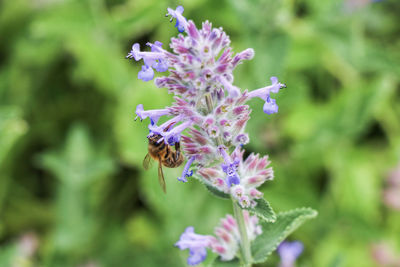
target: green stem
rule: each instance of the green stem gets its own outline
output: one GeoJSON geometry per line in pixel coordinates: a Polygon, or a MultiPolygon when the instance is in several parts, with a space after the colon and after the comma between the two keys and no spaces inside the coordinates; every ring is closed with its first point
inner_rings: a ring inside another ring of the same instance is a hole
{"type": "Polygon", "coordinates": [[[251,267],[252,257],[251,255],[250,244],[247,233],[247,231],[243,214],[241,207],[239,205],[236,200],[232,199],[233,203],[233,205],[234,215],[239,228],[240,238],[240,243],[242,258],[242,263],[241,265],[245,267],[251,267]]]}

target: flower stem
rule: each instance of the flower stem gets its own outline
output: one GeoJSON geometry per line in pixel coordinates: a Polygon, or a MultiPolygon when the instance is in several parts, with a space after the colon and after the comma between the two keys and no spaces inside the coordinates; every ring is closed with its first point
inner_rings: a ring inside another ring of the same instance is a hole
{"type": "Polygon", "coordinates": [[[252,257],[251,255],[250,244],[247,233],[247,231],[243,214],[242,210],[236,200],[232,199],[233,203],[234,216],[238,225],[240,236],[240,244],[242,257],[242,261],[241,266],[246,267],[251,267],[252,257]]]}

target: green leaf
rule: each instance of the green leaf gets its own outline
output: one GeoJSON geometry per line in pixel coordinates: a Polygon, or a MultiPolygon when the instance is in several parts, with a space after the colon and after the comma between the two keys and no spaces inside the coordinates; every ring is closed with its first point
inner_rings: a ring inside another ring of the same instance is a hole
{"type": "Polygon", "coordinates": [[[21,111],[19,108],[12,106],[1,106],[0,109],[0,167],[2,166],[5,160],[13,146],[19,139],[21,137],[25,134],[28,128],[27,124],[21,117],[21,111]]]}
{"type": "Polygon", "coordinates": [[[253,208],[246,208],[247,210],[261,218],[263,221],[270,222],[275,222],[276,220],[276,215],[270,205],[265,199],[261,198],[256,200],[257,205],[253,208]]]}
{"type": "Polygon", "coordinates": [[[240,262],[238,258],[234,258],[233,260],[227,261],[222,261],[219,256],[210,264],[210,266],[215,267],[238,267],[240,266],[240,262]]]}
{"type": "Polygon", "coordinates": [[[81,124],[74,124],[68,134],[63,148],[57,151],[47,151],[38,156],[38,164],[54,174],[60,181],[73,186],[83,188],[88,186],[96,180],[107,176],[112,173],[115,169],[114,161],[110,157],[103,148],[99,147],[92,143],[87,127],[81,124]]]}
{"type": "Polygon", "coordinates": [[[317,216],[317,212],[315,210],[308,208],[299,208],[301,209],[296,209],[286,212],[278,213],[276,221],[274,223],[270,222],[261,222],[263,233],[255,239],[252,244],[252,252],[253,258],[255,263],[259,263],[264,262],[267,258],[287,236],[300,226],[307,220],[313,218],[317,216]]]}
{"type": "Polygon", "coordinates": [[[204,184],[210,193],[211,193],[215,196],[223,199],[229,199],[230,197],[230,195],[225,193],[210,185],[206,184],[204,184]]]}

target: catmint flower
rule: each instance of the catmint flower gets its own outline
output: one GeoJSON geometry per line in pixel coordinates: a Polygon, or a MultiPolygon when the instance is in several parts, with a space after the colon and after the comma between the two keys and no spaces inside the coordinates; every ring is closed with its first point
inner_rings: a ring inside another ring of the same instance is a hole
{"type": "MultiPolygon", "coordinates": [[[[175,245],[182,250],[189,249],[188,265],[195,265],[205,260],[207,253],[207,249],[211,249],[215,253],[220,255],[222,261],[228,261],[233,259],[236,255],[240,246],[240,236],[238,226],[236,220],[230,215],[228,215],[220,220],[220,225],[215,228],[214,232],[215,236],[205,235],[201,235],[194,233],[194,227],[187,227],[185,231],[181,236],[179,241],[175,245]]],[[[253,240],[262,233],[261,226],[257,223],[259,222],[257,216],[249,216],[248,211],[243,211],[247,232],[249,240],[253,240]]]]}
{"type": "Polygon", "coordinates": [[[189,169],[191,165],[195,159],[195,156],[194,156],[190,158],[185,165],[183,172],[181,177],[178,177],[178,180],[183,182],[187,182],[187,177],[189,177],[193,175],[193,171],[189,171],[189,169]]]}
{"type": "Polygon", "coordinates": [[[386,205],[387,206],[395,210],[396,210],[400,211],[400,163],[395,169],[390,172],[387,178],[386,185],[387,183],[386,187],[383,192],[383,200],[386,205]]]}
{"type": "Polygon", "coordinates": [[[198,264],[203,261],[204,261],[207,255],[207,248],[211,247],[211,243],[213,242],[215,238],[211,236],[200,235],[194,233],[194,227],[187,227],[185,231],[181,236],[179,241],[175,244],[180,250],[189,249],[190,256],[188,257],[187,262],[190,265],[194,265],[198,264]]]}
{"type": "Polygon", "coordinates": [[[231,161],[231,159],[226,152],[224,147],[219,147],[219,150],[224,159],[225,163],[221,165],[222,169],[226,174],[227,175],[226,179],[226,183],[230,188],[232,184],[240,184],[240,178],[237,173],[236,170],[238,166],[239,162],[238,158],[237,160],[236,158],[234,162],[231,161]]]}
{"type": "Polygon", "coordinates": [[[141,70],[138,74],[138,78],[144,81],[151,81],[154,77],[154,72],[153,67],[159,72],[164,72],[168,70],[168,64],[165,58],[164,51],[161,47],[163,43],[157,41],[153,44],[149,43],[146,44],[151,47],[151,52],[140,52],[140,45],[136,42],[132,47],[132,49],[125,58],[133,59],[132,58],[136,61],[143,59],[144,63],[141,70]]]}
{"type": "Polygon", "coordinates": [[[276,100],[270,97],[270,93],[278,93],[281,88],[286,88],[286,85],[278,82],[278,79],[275,77],[271,77],[271,81],[272,85],[270,86],[265,87],[249,92],[249,98],[258,97],[265,101],[263,108],[264,113],[269,114],[277,113],[278,111],[278,107],[276,103],[276,100]]]}
{"type": "Polygon", "coordinates": [[[163,109],[151,110],[145,111],[142,104],[139,104],[136,108],[136,112],[135,112],[137,116],[136,115],[135,121],[139,116],[140,120],[146,119],[148,116],[153,123],[157,123],[160,117],[163,116],[171,114],[169,113],[171,112],[167,109],[163,109]]]}
{"type": "Polygon", "coordinates": [[[279,82],[275,76],[271,78],[272,85],[250,91],[241,89],[234,84],[233,70],[241,63],[254,57],[254,50],[250,48],[235,54],[230,46],[229,36],[220,28],[213,28],[209,21],[204,21],[198,29],[193,21],[183,17],[183,7],[179,6],[175,9],[168,8],[167,16],[171,16],[171,20],[175,19],[177,28],[180,33],[171,39],[169,46],[171,51],[163,50],[161,42],[147,43],[152,51],[141,51],[139,44],[134,44],[127,57],[136,61],[143,60],[144,65],[138,75],[141,80],[148,81],[154,77],[154,69],[158,72],[169,70],[166,76],[156,77],[154,82],[157,87],[166,88],[170,94],[174,95],[175,101],[166,109],[145,110],[141,104],[136,107],[136,116],[142,120],[149,118],[149,137],[156,134],[162,137],[158,140],[171,146],[181,142],[182,152],[187,160],[182,175],[178,180],[184,182],[192,175],[206,184],[224,193],[229,194],[240,203],[242,207],[255,207],[255,200],[262,197],[262,193],[258,189],[265,181],[273,179],[273,172],[269,165],[268,157],[262,157],[252,154],[244,160],[241,147],[250,142],[246,127],[247,123],[250,118],[251,108],[245,103],[255,97],[260,98],[265,101],[264,112],[271,115],[279,110],[275,99],[271,99],[271,93],[278,93],[285,85],[279,82]],[[166,122],[159,124],[160,119],[166,122]]]}
{"type": "Polygon", "coordinates": [[[172,15],[171,16],[170,22],[171,21],[173,20],[174,17],[176,19],[176,23],[175,26],[178,30],[179,32],[183,32],[187,26],[187,24],[186,20],[183,16],[182,14],[184,10],[185,9],[181,6],[179,6],[175,9],[177,10],[174,10],[170,8],[166,9],[168,10],[168,14],[167,12],[166,16],[172,15]]]}
{"type": "Polygon", "coordinates": [[[143,65],[141,71],[139,71],[138,76],[138,78],[144,81],[149,81],[153,79],[154,77],[154,70],[150,67],[146,65],[143,65]]]}
{"type": "Polygon", "coordinates": [[[239,183],[235,184],[221,183],[221,181],[225,181],[227,173],[221,168],[215,167],[201,168],[197,171],[204,183],[215,187],[224,193],[231,194],[236,199],[242,207],[252,207],[256,206],[255,199],[262,198],[263,194],[256,189],[266,181],[273,179],[273,171],[271,167],[267,168],[270,163],[267,156],[260,158],[260,155],[250,154],[244,161],[243,156],[244,151],[238,146],[230,156],[230,160],[233,173],[239,177],[239,183]]]}
{"type": "Polygon", "coordinates": [[[285,241],[281,243],[277,249],[277,251],[279,255],[281,260],[279,266],[280,267],[294,267],[296,259],[302,254],[304,248],[302,243],[298,241],[291,242],[285,241]]]}
{"type": "MultiPolygon", "coordinates": [[[[152,67],[153,67],[159,72],[164,72],[168,70],[168,64],[166,60],[161,56],[154,61],[156,62],[153,62],[152,67]]],[[[151,47],[151,51],[155,53],[157,52],[161,52],[164,50],[160,47],[162,47],[162,43],[158,41],[157,40],[154,44],[148,43],[146,44],[151,47]]]]}

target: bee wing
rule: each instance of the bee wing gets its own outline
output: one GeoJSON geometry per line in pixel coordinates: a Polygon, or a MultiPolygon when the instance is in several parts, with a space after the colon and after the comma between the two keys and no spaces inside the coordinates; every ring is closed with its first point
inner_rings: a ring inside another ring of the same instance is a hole
{"type": "Polygon", "coordinates": [[[152,159],[149,153],[147,154],[146,155],[143,161],[143,166],[145,170],[148,170],[152,165],[152,159]]]}
{"type": "Polygon", "coordinates": [[[164,193],[166,193],[166,185],[164,176],[162,168],[161,160],[159,160],[158,171],[158,177],[159,183],[164,193]]]}

